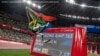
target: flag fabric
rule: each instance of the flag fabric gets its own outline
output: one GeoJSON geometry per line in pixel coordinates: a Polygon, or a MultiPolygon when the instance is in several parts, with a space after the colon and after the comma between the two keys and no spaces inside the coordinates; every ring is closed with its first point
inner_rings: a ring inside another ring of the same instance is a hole
{"type": "Polygon", "coordinates": [[[51,16],[47,15],[43,15],[43,20],[51,22],[49,21],[53,21],[56,20],[56,17],[51,16]]]}
{"type": "Polygon", "coordinates": [[[27,13],[29,25],[29,29],[30,29],[35,32],[42,32],[46,29],[52,26],[51,25],[49,22],[56,20],[56,17],[51,16],[47,15],[44,14],[33,10],[31,8],[27,8],[27,13]]]}

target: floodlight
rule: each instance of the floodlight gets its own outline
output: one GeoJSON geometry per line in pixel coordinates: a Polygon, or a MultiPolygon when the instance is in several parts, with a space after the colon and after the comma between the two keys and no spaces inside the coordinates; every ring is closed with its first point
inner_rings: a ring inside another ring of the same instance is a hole
{"type": "Polygon", "coordinates": [[[23,0],[23,2],[26,2],[28,0],[23,0]]]}
{"type": "Polygon", "coordinates": [[[31,5],[29,4],[33,3],[29,0],[27,2],[27,4],[31,5]]]}
{"type": "Polygon", "coordinates": [[[41,9],[41,6],[38,5],[37,8],[41,9]]]}
{"type": "Polygon", "coordinates": [[[32,3],[32,6],[36,7],[36,4],[34,3],[32,3]]]}
{"type": "Polygon", "coordinates": [[[86,4],[82,4],[79,6],[83,7],[86,7],[86,4]]]}

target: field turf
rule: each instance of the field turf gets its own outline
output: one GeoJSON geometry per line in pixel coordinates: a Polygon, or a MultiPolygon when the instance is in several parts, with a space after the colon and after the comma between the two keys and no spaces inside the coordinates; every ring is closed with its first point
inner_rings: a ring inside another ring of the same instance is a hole
{"type": "Polygon", "coordinates": [[[26,50],[21,49],[11,50],[13,49],[6,50],[8,49],[3,50],[5,49],[0,49],[0,56],[33,56],[29,54],[29,50],[27,50],[25,49],[26,50]]]}
{"type": "Polygon", "coordinates": [[[88,56],[98,56],[95,54],[88,54],[88,56]]]}
{"type": "MultiPolygon", "coordinates": [[[[0,49],[0,56],[33,56],[29,54],[29,50],[27,49],[0,49]]],[[[94,54],[88,54],[88,56],[97,56],[94,54]]]]}

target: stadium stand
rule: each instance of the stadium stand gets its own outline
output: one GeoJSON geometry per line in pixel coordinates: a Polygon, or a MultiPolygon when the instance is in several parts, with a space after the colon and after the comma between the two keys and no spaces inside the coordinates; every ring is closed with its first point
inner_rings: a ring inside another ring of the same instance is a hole
{"type": "Polygon", "coordinates": [[[32,32],[28,31],[28,23],[24,22],[17,21],[17,20],[11,19],[10,14],[3,12],[0,11],[0,23],[2,26],[0,26],[0,39],[7,40],[7,41],[21,42],[21,43],[31,44],[31,41],[32,41],[32,35],[31,34],[32,32]],[[5,27],[6,27],[6,29],[2,27],[3,25],[6,25],[5,27]],[[12,28],[12,29],[9,29],[9,28],[12,28]],[[8,28],[8,29],[7,28],[8,28]],[[13,30],[12,29],[13,29],[13,30]]]}
{"type": "Polygon", "coordinates": [[[4,29],[5,28],[0,28],[0,37],[2,37],[10,41],[21,42],[25,43],[30,44],[32,39],[32,36],[28,34],[22,33],[16,31],[4,29]]]}
{"type": "Polygon", "coordinates": [[[11,18],[8,14],[4,13],[0,13],[0,23],[8,24],[9,25],[20,28],[24,29],[28,29],[28,23],[20,21],[15,20],[11,18]]]}
{"type": "Polygon", "coordinates": [[[100,40],[99,42],[100,38],[100,34],[98,33],[88,33],[88,53],[91,53],[98,54],[96,53],[100,54],[100,40]]]}

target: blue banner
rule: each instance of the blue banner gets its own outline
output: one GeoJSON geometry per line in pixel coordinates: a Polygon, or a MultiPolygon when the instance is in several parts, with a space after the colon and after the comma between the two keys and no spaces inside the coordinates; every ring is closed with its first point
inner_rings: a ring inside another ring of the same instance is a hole
{"type": "Polygon", "coordinates": [[[100,26],[88,25],[85,27],[87,28],[87,32],[89,32],[100,33],[100,26]]]}

